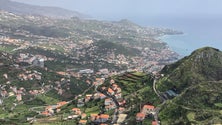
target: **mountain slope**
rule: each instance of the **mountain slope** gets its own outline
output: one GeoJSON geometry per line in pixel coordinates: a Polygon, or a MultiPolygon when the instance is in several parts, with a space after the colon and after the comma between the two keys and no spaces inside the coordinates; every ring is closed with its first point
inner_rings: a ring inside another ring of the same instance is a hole
{"type": "Polygon", "coordinates": [[[166,106],[163,107],[160,113],[160,119],[163,124],[208,124],[215,124],[222,123],[222,88],[222,52],[217,49],[207,47],[196,50],[190,56],[186,57],[179,61],[171,65],[166,66],[161,72],[166,76],[159,80],[158,86],[158,90],[163,92],[176,87],[176,91],[179,95],[171,100],[166,102],[166,106]]]}
{"type": "Polygon", "coordinates": [[[33,15],[38,15],[51,17],[58,18],[67,18],[74,17],[78,17],[82,18],[87,16],[78,12],[68,10],[56,7],[49,7],[37,6],[25,4],[8,0],[0,0],[0,10],[3,10],[11,12],[16,14],[33,15]]]}
{"type": "Polygon", "coordinates": [[[204,47],[206,48],[199,49],[193,52],[190,56],[186,57],[179,61],[171,65],[166,66],[162,71],[161,73],[166,74],[167,78],[170,80],[174,80],[172,84],[177,86],[179,90],[182,90],[190,85],[197,83],[201,81],[218,81],[222,79],[222,52],[217,49],[212,48],[208,47],[204,47]],[[174,82],[177,81],[178,83],[174,82]]]}

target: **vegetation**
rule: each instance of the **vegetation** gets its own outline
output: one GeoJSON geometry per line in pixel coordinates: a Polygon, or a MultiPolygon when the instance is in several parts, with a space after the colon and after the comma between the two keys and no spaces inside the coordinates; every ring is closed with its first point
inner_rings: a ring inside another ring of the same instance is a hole
{"type": "Polygon", "coordinates": [[[215,124],[222,123],[221,110],[222,110],[221,106],[222,100],[221,101],[222,95],[221,89],[222,87],[222,79],[221,75],[222,71],[222,52],[216,49],[207,47],[195,51],[189,56],[171,65],[166,66],[161,72],[166,76],[159,80],[158,89],[164,92],[165,91],[173,88],[177,88],[177,92],[179,95],[173,99],[167,102],[165,107],[162,107],[160,114],[160,119],[163,124],[215,124]]]}
{"type": "Polygon", "coordinates": [[[136,49],[126,47],[120,44],[106,41],[105,40],[101,40],[97,42],[96,41],[95,46],[99,47],[97,48],[97,52],[98,54],[103,53],[106,51],[110,51],[109,52],[113,51],[117,54],[122,54],[128,56],[135,56],[141,53],[140,52],[140,51],[136,49]]]}
{"type": "Polygon", "coordinates": [[[65,29],[59,29],[55,27],[39,26],[31,25],[33,26],[29,25],[24,25],[20,27],[19,28],[27,31],[35,35],[50,37],[67,37],[68,35],[68,33],[66,33],[67,31],[65,33],[65,29]]]}
{"type": "MultiPolygon", "coordinates": [[[[26,90],[22,96],[22,102],[16,99],[17,93],[12,94],[3,99],[3,103],[0,107],[0,124],[27,124],[27,117],[37,117],[38,121],[34,124],[46,124],[50,125],[55,124],[74,124],[78,122],[75,120],[66,121],[62,119],[70,114],[70,110],[76,106],[76,100],[74,98],[83,93],[87,88],[92,87],[87,92],[87,94],[93,92],[95,88],[84,82],[87,80],[93,81],[97,76],[84,75],[80,78],[76,78],[72,76],[60,75],[56,72],[60,71],[64,72],[68,69],[75,70],[75,73],[82,69],[92,68],[96,72],[100,69],[105,68],[116,71],[126,70],[127,66],[112,63],[112,59],[103,61],[111,55],[122,55],[123,60],[134,56],[138,56],[142,51],[148,50],[147,60],[150,60],[149,53],[155,53],[166,49],[166,44],[153,38],[165,34],[175,34],[178,32],[161,29],[147,29],[134,24],[126,20],[118,22],[107,22],[91,20],[83,20],[76,18],[69,20],[61,20],[39,17],[21,16],[12,14],[5,12],[0,12],[0,28],[4,33],[2,39],[0,49],[0,64],[1,62],[0,79],[1,87],[11,93],[13,87],[22,88],[26,90]],[[40,68],[27,63],[21,64],[16,64],[16,58],[22,53],[28,53],[31,55],[43,55],[47,58],[52,59],[45,61],[45,68],[40,68]],[[71,100],[72,102],[62,107],[60,112],[54,116],[47,118],[39,115],[34,109],[43,111],[46,106],[55,104],[60,101],[66,101],[71,100]],[[41,73],[41,79],[32,78],[27,80],[22,80],[18,75],[36,71],[41,73]],[[43,87],[46,92],[30,95],[31,90],[41,91],[43,87]],[[91,44],[85,44],[88,40],[94,42],[91,44]],[[26,48],[26,41],[31,47],[26,48]],[[26,49],[18,49],[23,46],[24,45],[26,49]],[[6,44],[4,44],[4,40],[7,40],[6,44]],[[16,47],[18,50],[13,51],[16,47]],[[18,69],[17,65],[21,65],[18,69]]],[[[156,89],[162,94],[167,91],[172,89],[178,94],[175,98],[165,99],[163,103],[155,93],[153,89],[154,80],[152,75],[139,72],[128,72],[106,79],[105,83],[98,88],[106,87],[110,87],[109,79],[114,79],[116,84],[121,88],[123,98],[128,102],[124,105],[128,116],[126,120],[129,124],[140,124],[140,123],[136,123],[135,116],[141,109],[140,107],[145,104],[151,104],[160,108],[159,119],[163,125],[168,124],[176,125],[191,124],[215,124],[222,123],[222,52],[213,48],[207,47],[195,51],[190,55],[175,63],[164,67],[160,74],[164,74],[158,80],[156,89]]],[[[114,111],[104,111],[103,106],[104,100],[97,99],[85,104],[81,109],[87,114],[104,112],[111,115],[114,111]]],[[[150,117],[141,123],[142,124],[148,124],[154,118],[150,117]]]]}

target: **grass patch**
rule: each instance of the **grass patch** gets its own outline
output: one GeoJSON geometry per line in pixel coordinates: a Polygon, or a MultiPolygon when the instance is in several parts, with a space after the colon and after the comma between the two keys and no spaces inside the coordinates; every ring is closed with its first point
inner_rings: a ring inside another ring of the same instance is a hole
{"type": "Polygon", "coordinates": [[[88,115],[93,114],[97,114],[101,111],[100,110],[98,106],[95,106],[91,108],[86,108],[85,113],[88,115]]]}
{"type": "Polygon", "coordinates": [[[135,75],[139,77],[142,77],[146,75],[142,72],[132,72],[131,74],[135,75]]]}
{"type": "Polygon", "coordinates": [[[56,50],[56,51],[64,53],[65,51],[62,46],[56,45],[52,44],[54,45],[44,44],[42,45],[41,46],[41,47],[51,50],[56,50]]]}
{"type": "Polygon", "coordinates": [[[0,45],[0,51],[7,52],[8,53],[12,53],[12,50],[16,48],[15,46],[4,46],[0,45]]]}
{"type": "Polygon", "coordinates": [[[59,102],[59,100],[48,96],[43,96],[41,95],[37,97],[39,99],[43,101],[47,104],[52,105],[50,104],[55,104],[59,102]]]}
{"type": "Polygon", "coordinates": [[[220,108],[222,108],[222,103],[214,103],[214,105],[220,108]]]}
{"type": "Polygon", "coordinates": [[[195,121],[195,113],[193,112],[189,112],[187,115],[188,120],[191,121],[195,121]]]}

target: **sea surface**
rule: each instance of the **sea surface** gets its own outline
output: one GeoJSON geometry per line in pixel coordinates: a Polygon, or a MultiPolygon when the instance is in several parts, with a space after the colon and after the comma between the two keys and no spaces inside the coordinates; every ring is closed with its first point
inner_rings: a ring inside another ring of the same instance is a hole
{"type": "Polygon", "coordinates": [[[182,56],[186,56],[196,49],[207,46],[213,47],[222,50],[222,17],[213,17],[193,18],[174,18],[176,17],[170,18],[165,17],[163,18],[145,18],[134,20],[134,22],[143,26],[154,27],[160,27],[174,29],[180,31],[181,31],[185,34],[181,35],[169,35],[161,37],[160,38],[160,39],[168,44],[170,48],[182,56]]]}

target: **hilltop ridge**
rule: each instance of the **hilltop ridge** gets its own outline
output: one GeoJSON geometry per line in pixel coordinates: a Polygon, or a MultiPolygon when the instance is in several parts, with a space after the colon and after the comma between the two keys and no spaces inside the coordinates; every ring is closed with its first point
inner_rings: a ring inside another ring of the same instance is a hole
{"type": "Polygon", "coordinates": [[[222,99],[221,101],[222,95],[221,89],[222,87],[222,52],[217,49],[209,47],[206,47],[195,50],[190,56],[186,57],[173,64],[165,66],[161,72],[165,76],[158,80],[157,88],[165,99],[165,91],[173,90],[179,95],[165,102],[165,106],[161,108],[160,115],[160,119],[163,124],[170,124],[174,125],[179,124],[215,124],[222,123],[222,116],[221,118],[222,110],[222,99]]]}
{"type": "Polygon", "coordinates": [[[13,1],[9,0],[0,0],[0,10],[3,10],[11,12],[16,14],[25,15],[33,15],[44,16],[56,18],[68,18],[75,17],[84,18],[89,17],[84,14],[82,14],[78,12],[64,9],[57,7],[56,7],[38,6],[26,4],[13,1]]]}
{"type": "Polygon", "coordinates": [[[204,80],[208,80],[217,81],[222,79],[222,54],[220,50],[213,48],[209,47],[206,47],[195,50],[190,56],[185,57],[177,62],[173,64],[165,66],[161,72],[161,73],[166,74],[167,74],[167,77],[170,78],[178,80],[182,80],[182,84],[176,85],[179,86],[181,85],[182,86],[178,88],[182,89],[184,87],[186,87],[185,83],[187,83],[187,85],[190,85],[191,83],[189,80],[192,78],[199,81],[195,81],[198,82],[204,80]]]}

